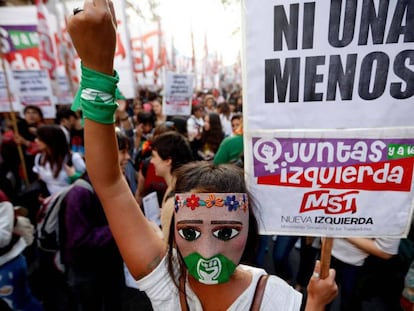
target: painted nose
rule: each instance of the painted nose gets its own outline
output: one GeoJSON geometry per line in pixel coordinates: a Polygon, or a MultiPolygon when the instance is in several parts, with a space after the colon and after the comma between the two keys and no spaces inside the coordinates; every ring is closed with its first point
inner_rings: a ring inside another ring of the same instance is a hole
{"type": "Polygon", "coordinates": [[[224,249],[219,240],[215,239],[214,237],[210,235],[211,236],[204,236],[202,240],[200,241],[198,252],[200,255],[206,259],[208,259],[220,253],[223,253],[224,249]]]}

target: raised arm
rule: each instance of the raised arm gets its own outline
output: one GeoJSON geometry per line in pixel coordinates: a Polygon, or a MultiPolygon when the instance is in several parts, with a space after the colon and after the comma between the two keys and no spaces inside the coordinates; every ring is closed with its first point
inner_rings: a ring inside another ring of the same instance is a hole
{"type": "Polygon", "coordinates": [[[112,2],[105,0],[89,0],[84,3],[84,10],[69,18],[68,29],[74,45],[82,62],[82,75],[81,86],[74,104],[80,104],[85,120],[85,155],[88,174],[103,206],[113,235],[124,260],[133,276],[137,279],[143,277],[153,270],[165,254],[166,250],[166,245],[156,234],[142,213],[122,174],[118,160],[118,152],[113,117],[116,107],[114,98],[117,80],[113,67],[116,38],[116,20],[112,2]]]}

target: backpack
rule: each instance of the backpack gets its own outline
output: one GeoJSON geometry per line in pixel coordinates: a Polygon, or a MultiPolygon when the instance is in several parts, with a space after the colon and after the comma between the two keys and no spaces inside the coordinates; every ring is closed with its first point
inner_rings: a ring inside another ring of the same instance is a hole
{"type": "Polygon", "coordinates": [[[77,179],[73,184],[45,199],[37,214],[37,224],[36,226],[38,247],[44,251],[55,252],[59,252],[59,219],[60,211],[63,210],[62,205],[67,193],[75,186],[80,186],[92,192],[93,190],[92,185],[84,179],[77,179]]]}

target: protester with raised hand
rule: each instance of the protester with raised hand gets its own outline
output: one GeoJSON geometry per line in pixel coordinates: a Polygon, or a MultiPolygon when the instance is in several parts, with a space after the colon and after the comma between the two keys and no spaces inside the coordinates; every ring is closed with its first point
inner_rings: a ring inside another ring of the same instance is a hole
{"type": "MultiPolygon", "coordinates": [[[[142,213],[119,168],[113,116],[116,109],[114,97],[118,77],[113,68],[113,63],[116,39],[115,32],[116,19],[112,3],[105,0],[85,1],[83,10],[69,19],[68,29],[82,62],[82,80],[78,100],[85,118],[85,129],[86,161],[91,180],[104,208],[111,229],[124,260],[140,289],[145,290],[155,310],[248,310],[252,305],[257,282],[264,271],[239,264],[247,244],[255,235],[253,205],[250,205],[242,171],[234,166],[216,167],[209,163],[188,164],[181,167],[177,175],[175,194],[176,207],[168,246],[158,236],[142,213]]],[[[300,310],[301,295],[276,276],[271,276],[267,281],[260,310],[300,310]]],[[[336,294],[335,273],[332,269],[328,278],[324,279],[313,277],[309,284],[306,310],[323,310],[336,294]]],[[[314,271],[319,273],[319,264],[314,271]]]]}

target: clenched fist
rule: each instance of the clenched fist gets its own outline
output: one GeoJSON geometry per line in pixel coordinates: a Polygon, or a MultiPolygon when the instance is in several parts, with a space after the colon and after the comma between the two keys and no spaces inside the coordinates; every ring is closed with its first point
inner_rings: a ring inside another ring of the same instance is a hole
{"type": "Polygon", "coordinates": [[[116,17],[112,2],[108,0],[85,0],[83,10],[70,17],[68,21],[68,31],[72,39],[72,41],[82,62],[85,67],[113,76],[113,62],[116,44],[116,17]]]}

